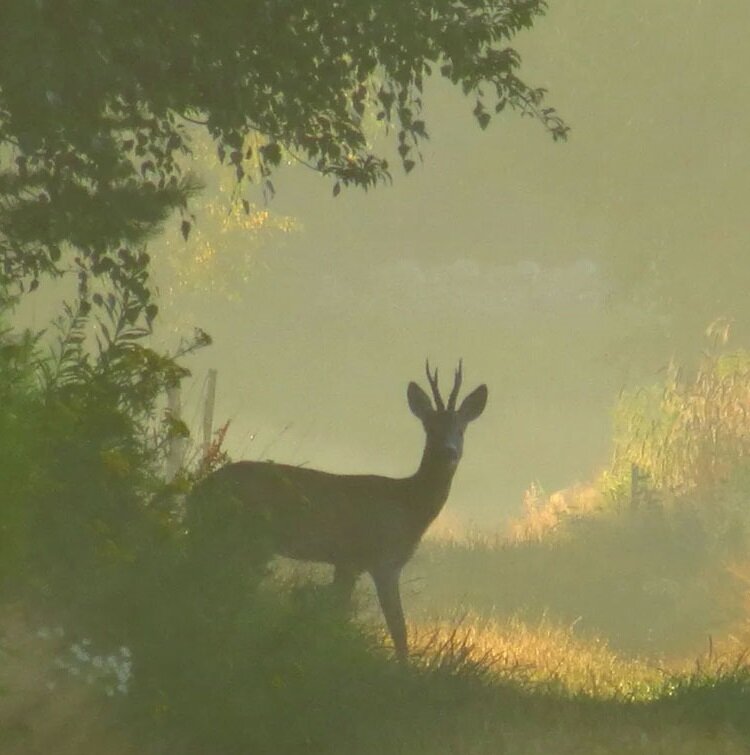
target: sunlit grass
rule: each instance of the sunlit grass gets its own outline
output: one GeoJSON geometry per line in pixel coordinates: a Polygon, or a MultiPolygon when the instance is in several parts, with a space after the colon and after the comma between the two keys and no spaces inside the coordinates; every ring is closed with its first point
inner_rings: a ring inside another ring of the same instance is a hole
{"type": "Polygon", "coordinates": [[[665,678],[665,671],[639,659],[624,659],[611,650],[603,640],[576,637],[574,628],[558,625],[547,619],[531,626],[515,618],[502,623],[475,616],[466,616],[458,623],[448,621],[415,626],[415,655],[425,663],[455,665],[465,662],[486,666],[498,679],[515,681],[529,686],[568,696],[583,695],[603,700],[650,700],[661,693],[665,678]]]}
{"type": "MultiPolygon", "coordinates": [[[[496,621],[516,615],[533,624],[546,616],[565,626],[576,622],[577,634],[590,638],[602,636],[618,651],[656,658],[695,655],[703,651],[708,636],[723,637],[732,632],[747,614],[743,599],[748,589],[734,567],[712,545],[711,536],[690,509],[669,514],[657,509],[620,512],[612,511],[572,520],[565,528],[541,540],[518,540],[496,536],[474,536],[458,539],[426,540],[405,570],[403,582],[407,614],[414,620],[431,621],[462,610],[496,621]]],[[[745,563],[739,556],[735,564],[745,563]]]]}

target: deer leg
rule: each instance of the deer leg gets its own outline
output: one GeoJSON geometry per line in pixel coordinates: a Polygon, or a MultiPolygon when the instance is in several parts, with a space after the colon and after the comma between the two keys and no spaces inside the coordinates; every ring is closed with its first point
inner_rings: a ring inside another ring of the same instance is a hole
{"type": "Polygon", "coordinates": [[[336,602],[343,608],[349,608],[351,604],[353,591],[359,576],[359,571],[343,565],[336,565],[332,585],[332,589],[336,602]]]}
{"type": "Polygon", "coordinates": [[[371,572],[376,588],[379,602],[387,624],[399,660],[406,660],[408,653],[406,626],[401,602],[399,586],[400,568],[390,567],[371,572]]]}

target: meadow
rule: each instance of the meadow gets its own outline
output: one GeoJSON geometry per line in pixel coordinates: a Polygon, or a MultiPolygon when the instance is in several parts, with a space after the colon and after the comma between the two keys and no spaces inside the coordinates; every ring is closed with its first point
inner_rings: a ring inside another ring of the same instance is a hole
{"type": "Polygon", "coordinates": [[[149,411],[161,383],[133,386],[117,381],[117,362],[79,372],[62,350],[56,373],[30,340],[5,342],[0,368],[0,472],[7,481],[0,522],[2,585],[0,613],[0,743],[3,753],[171,753],[491,754],[500,753],[750,753],[748,591],[748,430],[744,414],[750,394],[750,370],[744,353],[713,354],[691,375],[674,372],[659,389],[623,398],[616,416],[613,465],[586,484],[549,495],[532,485],[520,516],[495,534],[428,537],[403,577],[411,646],[409,663],[396,661],[366,581],[358,589],[353,617],[330,599],[327,570],[268,560],[260,545],[248,547],[240,527],[222,530],[199,555],[188,556],[177,500],[211,467],[224,462],[219,442],[199,466],[165,485],[160,473],[166,452],[149,411]]]}
{"type": "Polygon", "coordinates": [[[466,612],[459,618],[411,623],[413,655],[408,665],[396,663],[386,646],[385,635],[365,619],[353,624],[325,609],[325,590],[286,579],[270,582],[254,597],[251,616],[243,609],[211,629],[171,632],[157,643],[157,655],[149,658],[146,646],[133,651],[133,672],[128,669],[129,652],[84,638],[72,641],[65,629],[45,626],[32,632],[30,618],[6,613],[3,629],[3,695],[0,700],[3,752],[244,753],[744,753],[750,748],[747,708],[750,673],[738,649],[707,648],[699,655],[666,661],[617,653],[604,640],[579,634],[578,625],[564,625],[550,616],[536,622],[491,619],[466,612]]]}

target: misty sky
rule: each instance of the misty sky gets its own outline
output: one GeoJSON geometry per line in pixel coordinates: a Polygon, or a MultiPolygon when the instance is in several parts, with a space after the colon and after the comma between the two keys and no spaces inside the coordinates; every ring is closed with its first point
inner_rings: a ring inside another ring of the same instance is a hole
{"type": "Polygon", "coordinates": [[[395,185],[368,192],[346,191],[333,200],[330,182],[299,167],[279,172],[271,211],[296,218],[300,230],[277,237],[256,252],[252,273],[238,288],[236,301],[210,300],[186,316],[212,334],[216,344],[189,362],[197,377],[186,389],[187,402],[196,398],[207,366],[219,369],[217,420],[233,419],[228,445],[235,458],[268,458],[338,471],[405,475],[415,470],[422,450],[422,430],[406,407],[405,388],[411,378],[424,382],[424,357],[429,356],[447,382],[459,357],[464,357],[466,390],[483,381],[489,385],[488,411],[469,431],[445,521],[495,526],[519,510],[522,490],[534,479],[550,491],[591,477],[609,461],[610,413],[620,389],[655,380],[672,355],[689,356],[703,348],[702,331],[714,316],[735,316],[734,344],[747,344],[748,234],[750,93],[746,80],[750,5],[747,1],[633,0],[617,3],[552,0],[549,14],[519,40],[526,81],[549,89],[549,99],[573,129],[568,144],[554,144],[537,123],[507,113],[482,133],[471,116],[473,103],[442,81],[428,85],[425,114],[432,139],[423,147],[424,161],[407,178],[396,171],[395,185]]]}

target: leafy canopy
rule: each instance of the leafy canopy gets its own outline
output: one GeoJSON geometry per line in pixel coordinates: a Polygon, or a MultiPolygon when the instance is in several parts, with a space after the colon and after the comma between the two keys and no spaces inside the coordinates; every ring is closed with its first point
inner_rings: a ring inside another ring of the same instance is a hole
{"type": "Polygon", "coordinates": [[[210,0],[4,0],[0,7],[0,248],[3,283],[30,281],[35,288],[41,274],[59,274],[69,258],[81,277],[105,274],[121,285],[127,280],[131,255],[117,255],[118,247],[140,245],[176,207],[183,213],[183,235],[190,233],[189,199],[198,186],[183,170],[190,148],[187,124],[196,122],[208,129],[221,159],[234,167],[239,183],[257,175],[272,194],[271,174],[286,151],[332,179],[336,195],[342,186],[371,187],[391,177],[387,160],[374,152],[365,135],[365,121],[374,118],[390,126],[404,170],[411,171],[428,128],[420,116],[424,78],[437,72],[472,96],[474,115],[482,129],[505,105],[538,119],[555,139],[564,138],[568,129],[552,109],[543,107],[543,90],[532,88],[518,77],[520,57],[507,43],[547,9],[545,0],[210,0]]]}

